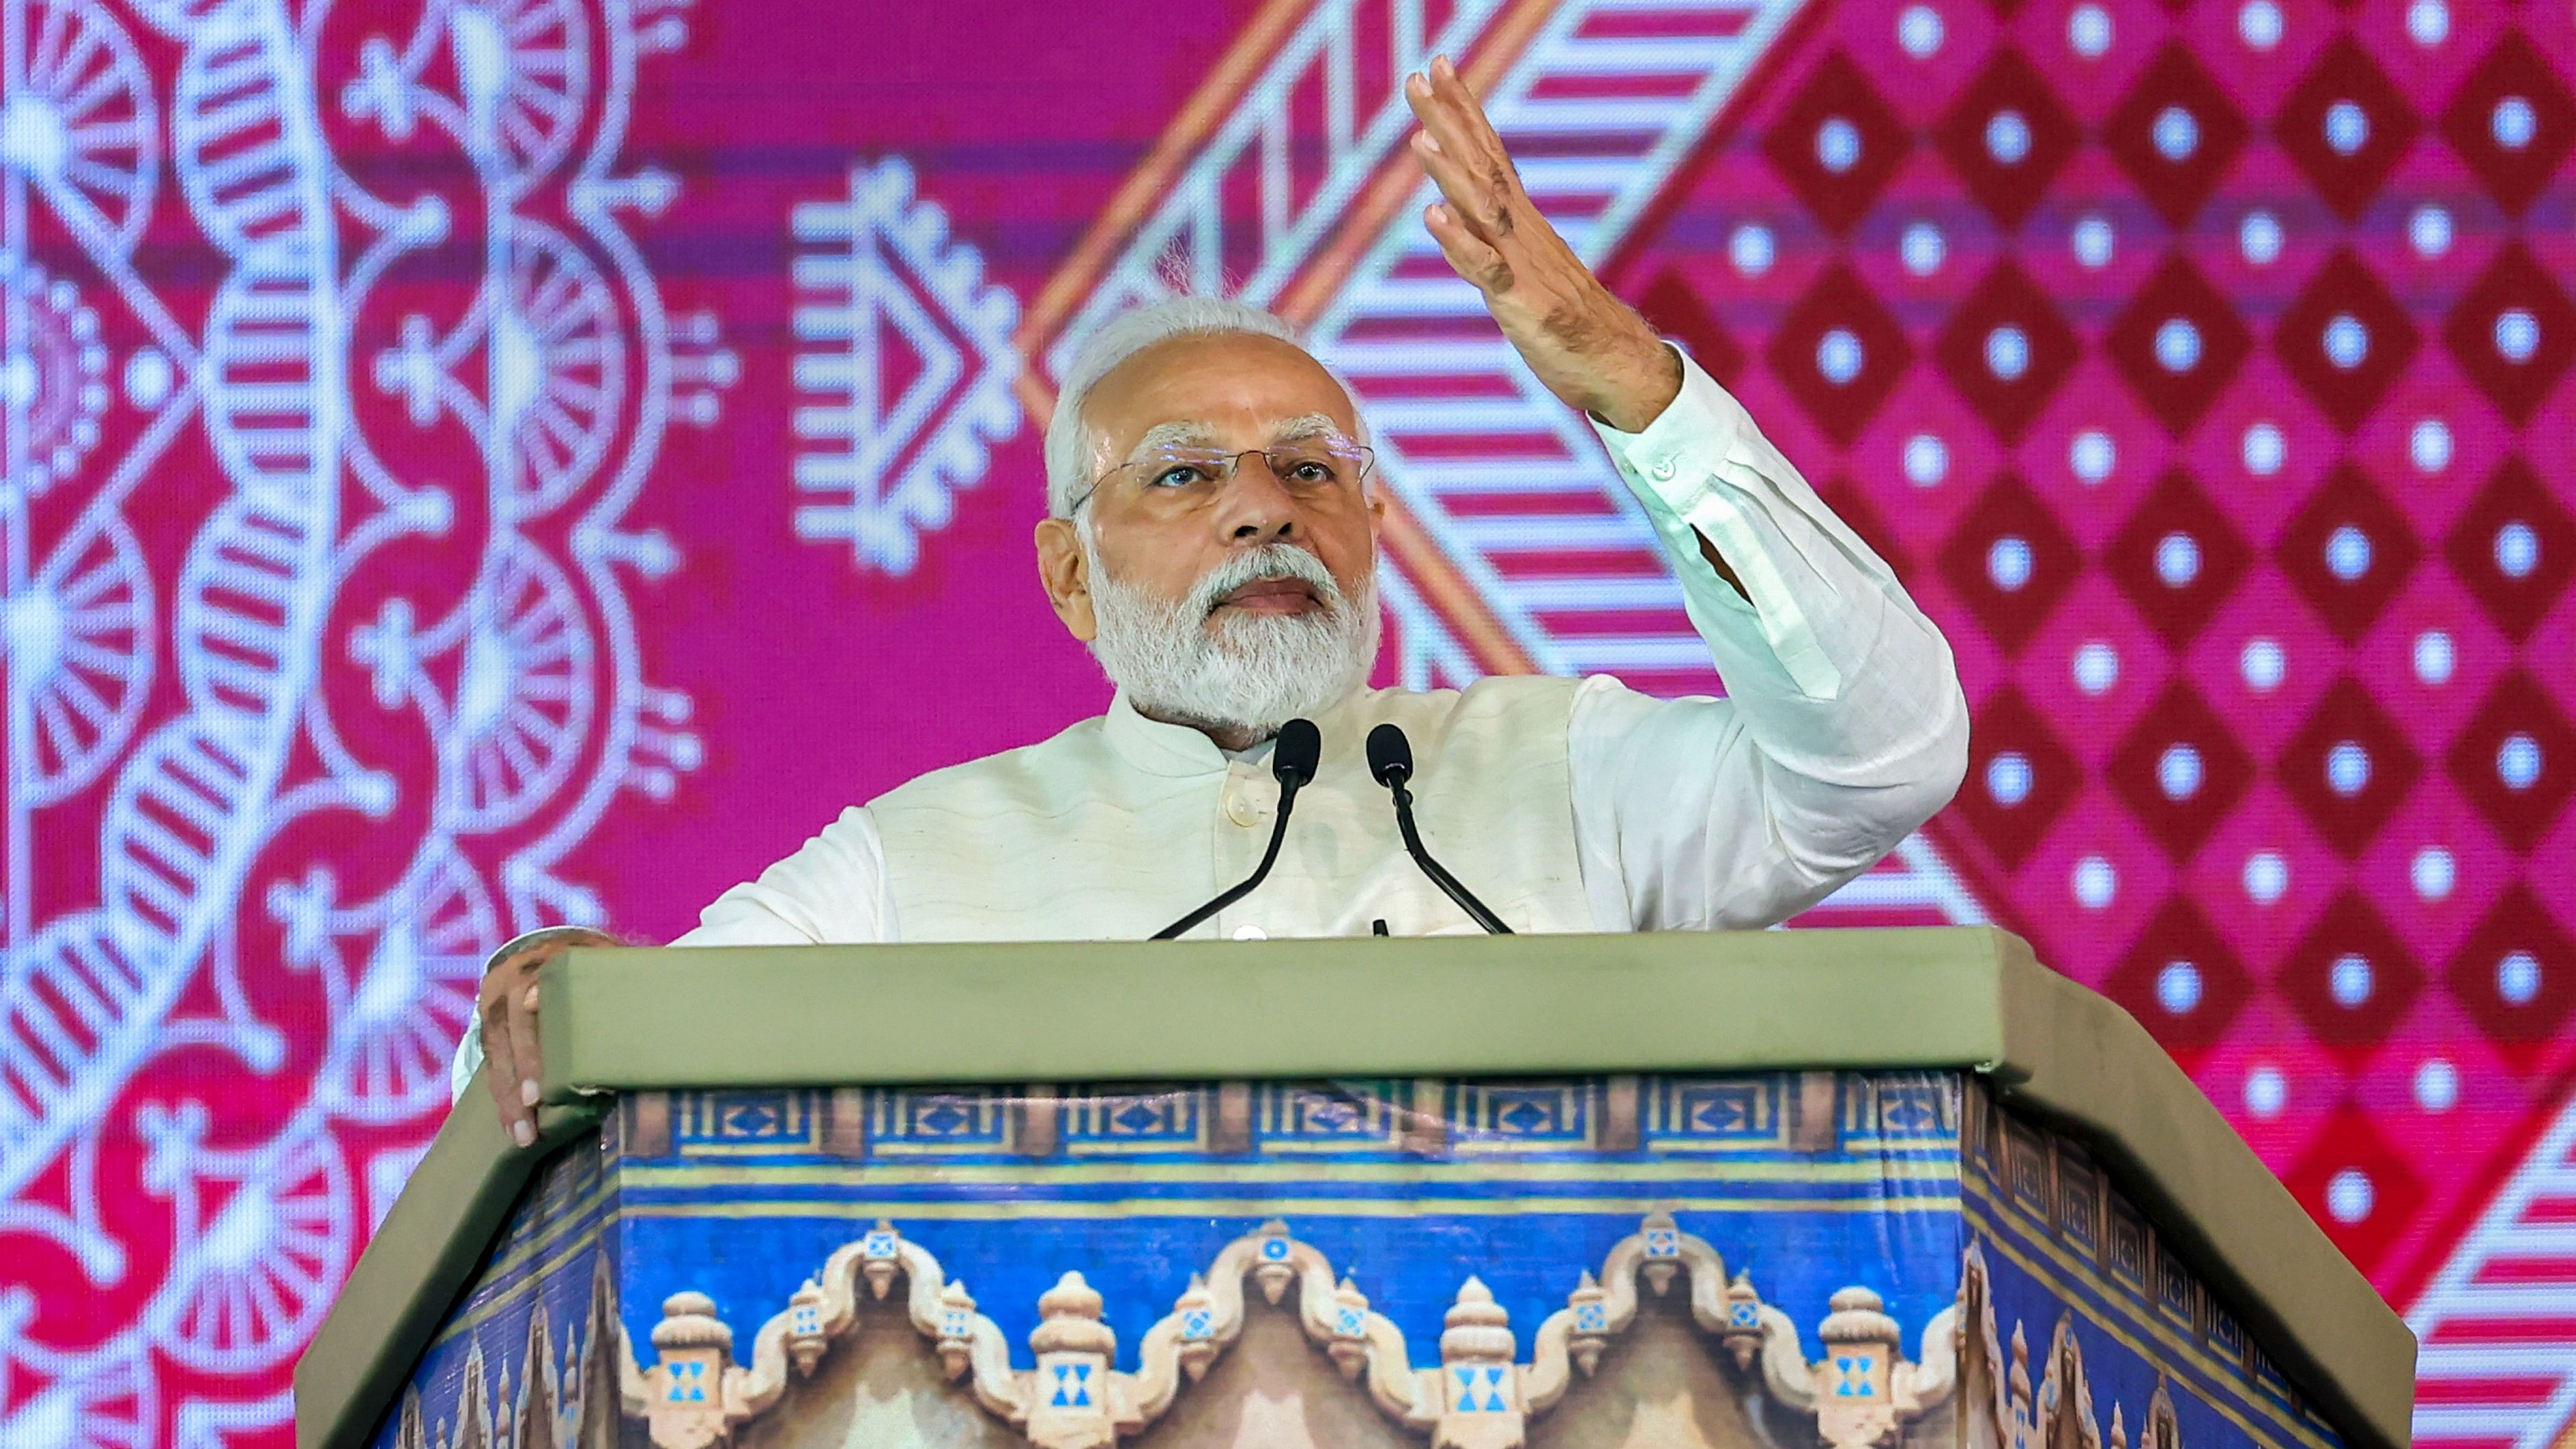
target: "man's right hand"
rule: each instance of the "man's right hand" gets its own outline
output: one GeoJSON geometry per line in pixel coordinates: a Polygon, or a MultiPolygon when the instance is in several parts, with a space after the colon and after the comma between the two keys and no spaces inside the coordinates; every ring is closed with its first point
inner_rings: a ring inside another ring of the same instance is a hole
{"type": "Polygon", "coordinates": [[[616,946],[622,943],[594,929],[575,927],[545,931],[492,963],[482,979],[478,997],[478,1017],[484,1060],[483,1077],[495,1101],[503,1128],[518,1146],[525,1148],[536,1142],[536,1107],[541,1091],[538,972],[546,962],[576,947],[616,946]]]}

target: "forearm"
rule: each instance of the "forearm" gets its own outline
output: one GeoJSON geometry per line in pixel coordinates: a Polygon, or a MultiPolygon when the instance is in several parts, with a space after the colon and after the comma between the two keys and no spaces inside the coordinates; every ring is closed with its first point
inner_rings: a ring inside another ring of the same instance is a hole
{"type": "Polygon", "coordinates": [[[1915,782],[1964,761],[1965,710],[1950,649],[1883,562],[1828,509],[1731,396],[1693,365],[1677,398],[1640,433],[1601,429],[1611,457],[1657,530],[1690,616],[1754,743],[1767,758],[1802,775],[1857,788],[1915,782]]]}
{"type": "Polygon", "coordinates": [[[1569,728],[1572,795],[1586,884],[1602,929],[1744,929],[1772,925],[1815,903],[1876,862],[1947,801],[1957,769],[1935,756],[1948,742],[1928,746],[1922,759],[1892,759],[1873,769],[1857,761],[1775,760],[1753,737],[1737,699],[1652,699],[1602,677],[1587,681],[1569,728]]]}

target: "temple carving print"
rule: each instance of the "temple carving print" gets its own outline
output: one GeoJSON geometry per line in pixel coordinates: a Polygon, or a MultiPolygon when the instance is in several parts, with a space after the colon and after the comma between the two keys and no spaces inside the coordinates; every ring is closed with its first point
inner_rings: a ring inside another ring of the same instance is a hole
{"type": "MultiPolygon", "coordinates": [[[[707,1295],[683,1290],[664,1299],[644,1366],[620,1326],[604,1269],[578,1353],[559,1364],[541,1311],[516,1370],[471,1355],[452,1422],[426,1423],[417,1390],[405,1399],[394,1449],[819,1449],[823,1446],[1033,1445],[1040,1449],[1111,1449],[1118,1444],[1323,1449],[1344,1445],[1428,1445],[1432,1448],[1881,1449],[1961,1443],[1996,1449],[2132,1449],[2123,1405],[2103,1425],[2071,1325],[2057,1325],[2035,1381],[2024,1324],[1999,1342],[1980,1250],[1967,1252],[1959,1300],[1921,1326],[1912,1358],[1875,1291],[1847,1286],[1813,1330],[1824,1354],[1810,1361],[1798,1327],[1704,1241],[1653,1213],[1538,1327],[1526,1362],[1506,1313],[1471,1275],[1445,1316],[1436,1364],[1412,1364],[1403,1333],[1283,1221],[1229,1244],[1144,1334],[1136,1371],[1120,1371],[1102,1297],[1073,1271],[1040,1297],[1027,1367],[1017,1367],[1003,1332],[928,1250],[885,1222],[837,1251],[755,1335],[742,1357],[707,1295]]],[[[2139,1406],[2140,1449],[2182,1449],[2166,1385],[2139,1406]]]]}
{"type": "Polygon", "coordinates": [[[1935,1074],[1780,1073],[1760,1077],[1239,1089],[1225,1084],[1096,1092],[640,1094],[545,1168],[376,1442],[378,1449],[1879,1449],[2181,1449],[2247,1444],[2339,1449],[2324,1425],[2098,1163],[1974,1089],[1935,1074]]]}

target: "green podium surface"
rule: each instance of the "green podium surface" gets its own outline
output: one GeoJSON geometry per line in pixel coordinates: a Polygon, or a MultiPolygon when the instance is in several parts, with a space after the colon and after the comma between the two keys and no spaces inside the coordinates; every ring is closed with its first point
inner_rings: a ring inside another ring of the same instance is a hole
{"type": "Polygon", "coordinates": [[[2047,970],[2008,932],[1965,928],[1596,936],[575,951],[545,969],[546,1129],[537,1150],[513,1150],[477,1090],[450,1116],[297,1369],[300,1449],[901,1444],[1362,1443],[1983,1444],[2406,1443],[2413,1388],[2413,1336],[2140,1026],[2109,1001],[2047,970]],[[849,1427],[891,1403],[910,1427],[872,1442],[849,1427]]]}

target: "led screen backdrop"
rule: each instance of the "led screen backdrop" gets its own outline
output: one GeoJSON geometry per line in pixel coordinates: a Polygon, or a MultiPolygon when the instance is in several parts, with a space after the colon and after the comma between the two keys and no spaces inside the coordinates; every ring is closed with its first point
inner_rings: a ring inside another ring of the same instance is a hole
{"type": "Polygon", "coordinates": [[[1662,692],[1714,687],[1645,531],[1581,422],[1536,390],[1420,233],[1396,76],[1437,49],[1464,55],[1543,205],[1608,279],[1730,384],[1950,632],[1977,716],[1961,800],[1816,920],[2002,922],[2145,1019],[2428,1341],[2419,1431],[2426,1443],[2545,1446],[2576,1416],[2576,890],[2576,604],[2570,604],[2576,12],[2454,0],[1872,0],[1088,0],[1076,5],[860,0],[7,0],[0,47],[0,424],[8,781],[0,995],[0,1444],[283,1445],[292,1358],[445,1109],[444,1067],[483,951],[525,926],[578,918],[661,937],[838,811],[920,770],[1036,738],[1105,703],[1107,689],[1045,611],[1028,556],[1050,379],[1084,330],[1179,278],[1284,310],[1364,394],[1391,490],[1386,677],[1427,686],[1508,670],[1609,670],[1662,692]]]}

